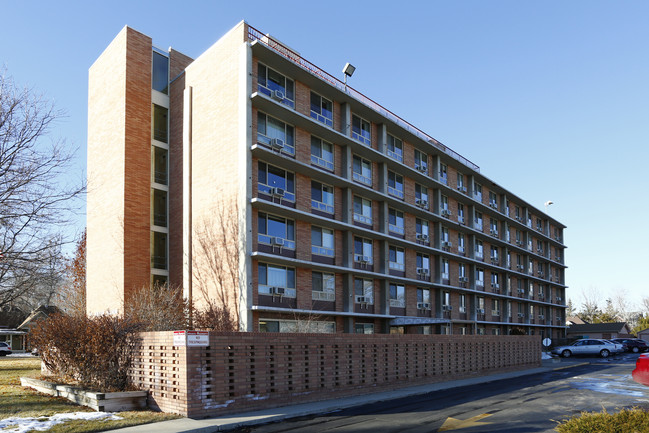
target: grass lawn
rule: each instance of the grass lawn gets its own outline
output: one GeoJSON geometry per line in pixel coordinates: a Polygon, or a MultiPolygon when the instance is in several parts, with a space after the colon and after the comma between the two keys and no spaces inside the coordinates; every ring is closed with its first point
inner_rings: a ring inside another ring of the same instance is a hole
{"type": "MultiPolygon", "coordinates": [[[[20,384],[20,377],[38,377],[40,373],[40,358],[23,357],[0,357],[0,419],[12,417],[29,417],[50,416],[57,413],[72,412],[94,412],[90,408],[79,406],[61,397],[52,397],[27,388],[23,388],[20,384]]],[[[178,418],[180,416],[150,411],[130,411],[118,413],[122,420],[112,421],[71,421],[54,427],[48,432],[91,432],[108,430],[130,426],[178,418]]]]}

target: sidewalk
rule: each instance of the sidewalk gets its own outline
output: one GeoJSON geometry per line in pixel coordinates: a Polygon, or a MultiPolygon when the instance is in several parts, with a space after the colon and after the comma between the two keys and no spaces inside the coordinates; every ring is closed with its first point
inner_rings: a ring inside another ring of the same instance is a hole
{"type": "Polygon", "coordinates": [[[124,433],[203,433],[232,430],[239,427],[256,425],[303,416],[328,413],[334,411],[367,404],[417,395],[453,388],[490,382],[568,368],[590,363],[582,360],[557,359],[542,360],[542,366],[538,368],[483,376],[466,379],[430,384],[371,394],[352,397],[308,403],[244,413],[227,415],[215,418],[197,420],[186,418],[136,426],[110,431],[124,433]]]}

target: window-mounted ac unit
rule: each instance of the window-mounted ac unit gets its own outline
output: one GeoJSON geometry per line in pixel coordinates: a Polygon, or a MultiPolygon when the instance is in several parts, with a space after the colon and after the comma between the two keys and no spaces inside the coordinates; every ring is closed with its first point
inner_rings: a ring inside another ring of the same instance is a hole
{"type": "Polygon", "coordinates": [[[493,209],[497,208],[497,203],[495,201],[491,201],[493,202],[490,202],[490,207],[495,208],[493,209]]]}
{"type": "Polygon", "coordinates": [[[498,289],[500,288],[499,283],[491,283],[491,287],[498,289]]]}
{"type": "Polygon", "coordinates": [[[366,302],[366,297],[362,296],[356,296],[356,303],[366,303],[367,301],[366,302]]]}
{"type": "Polygon", "coordinates": [[[416,239],[419,240],[424,241],[428,241],[429,237],[427,234],[417,233],[416,235],[416,239]]]}
{"type": "Polygon", "coordinates": [[[272,245],[279,246],[284,246],[285,244],[285,239],[284,239],[280,237],[272,237],[271,240],[272,245]]]}
{"type": "Polygon", "coordinates": [[[282,91],[278,90],[272,90],[271,93],[271,98],[278,101],[283,101],[285,98],[284,94],[282,91]]]}
{"type": "Polygon", "coordinates": [[[520,294],[524,293],[524,289],[520,289],[520,288],[516,291],[520,294]]]}
{"type": "Polygon", "coordinates": [[[525,317],[524,316],[524,314],[522,313],[518,313],[518,317],[521,318],[525,317]]]}
{"type": "Polygon", "coordinates": [[[276,187],[272,187],[269,192],[270,192],[271,195],[275,197],[284,197],[285,193],[285,190],[281,188],[276,187]]]}
{"type": "Polygon", "coordinates": [[[459,190],[465,193],[467,192],[467,187],[465,186],[462,186],[458,187],[458,189],[459,190]]]}
{"type": "Polygon", "coordinates": [[[459,282],[468,282],[468,278],[463,276],[460,276],[459,278],[459,282]]]}
{"type": "Polygon", "coordinates": [[[443,310],[446,311],[450,311],[452,310],[452,306],[450,305],[443,305],[443,310]]]}
{"type": "Polygon", "coordinates": [[[360,256],[359,258],[359,262],[364,263],[369,263],[370,259],[370,257],[368,256],[360,256]]]}
{"type": "Polygon", "coordinates": [[[418,206],[423,207],[427,207],[428,205],[428,204],[427,200],[423,199],[415,199],[415,204],[418,206]]]}
{"type": "Polygon", "coordinates": [[[485,314],[485,310],[484,309],[480,309],[480,308],[476,310],[477,312],[477,314],[485,314]]]}
{"type": "Polygon", "coordinates": [[[284,142],[282,139],[276,138],[272,138],[270,141],[270,147],[276,150],[280,150],[284,148],[284,142]]]}
{"type": "Polygon", "coordinates": [[[451,215],[451,211],[448,209],[444,208],[443,210],[442,208],[441,214],[446,217],[449,217],[451,215]]]}
{"type": "Polygon", "coordinates": [[[499,233],[498,230],[491,229],[490,232],[490,234],[494,236],[498,236],[499,233]]]}
{"type": "Polygon", "coordinates": [[[281,287],[270,287],[269,290],[270,294],[277,295],[284,295],[285,293],[285,288],[281,287]]]}
{"type": "Polygon", "coordinates": [[[428,303],[418,303],[417,306],[418,310],[419,309],[429,310],[430,308],[430,304],[428,303]]]}
{"type": "Polygon", "coordinates": [[[417,170],[423,173],[426,173],[427,171],[428,170],[426,165],[423,165],[421,164],[417,166],[417,170]]]}
{"type": "Polygon", "coordinates": [[[562,300],[562,298],[560,297],[556,297],[556,301],[559,302],[563,301],[562,300]]]}
{"type": "Polygon", "coordinates": [[[452,245],[452,243],[448,241],[443,241],[442,243],[442,247],[451,247],[452,245]]]}
{"type": "Polygon", "coordinates": [[[429,274],[429,269],[425,268],[417,268],[416,272],[417,272],[418,275],[428,276],[429,274]]]}
{"type": "Polygon", "coordinates": [[[539,320],[544,320],[544,315],[540,315],[538,316],[539,320]]]}

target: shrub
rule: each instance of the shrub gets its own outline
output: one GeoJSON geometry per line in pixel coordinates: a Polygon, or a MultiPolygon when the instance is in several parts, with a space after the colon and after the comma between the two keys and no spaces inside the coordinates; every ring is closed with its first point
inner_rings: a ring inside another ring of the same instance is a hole
{"type": "Polygon", "coordinates": [[[558,433],[649,433],[649,412],[636,408],[626,409],[614,414],[609,414],[606,410],[596,413],[583,413],[560,423],[555,429],[558,433]]]}
{"type": "Polygon", "coordinates": [[[206,329],[220,332],[229,331],[238,331],[237,324],[235,320],[227,309],[218,307],[213,305],[209,305],[204,310],[194,310],[193,315],[193,324],[195,329],[206,329]]]}
{"type": "Polygon", "coordinates": [[[77,382],[82,386],[105,391],[117,391],[126,390],[129,386],[128,371],[132,363],[135,347],[134,333],[139,330],[139,326],[131,321],[108,315],[104,315],[91,318],[74,316],[54,315],[42,321],[32,331],[32,343],[39,351],[43,362],[50,372],[64,379],[77,382]]]}
{"type": "Polygon", "coordinates": [[[163,284],[161,285],[149,286],[143,287],[131,294],[127,301],[123,302],[124,317],[131,322],[140,324],[141,330],[146,331],[161,331],[187,329],[189,325],[189,312],[190,308],[187,300],[183,298],[182,287],[163,284]]]}

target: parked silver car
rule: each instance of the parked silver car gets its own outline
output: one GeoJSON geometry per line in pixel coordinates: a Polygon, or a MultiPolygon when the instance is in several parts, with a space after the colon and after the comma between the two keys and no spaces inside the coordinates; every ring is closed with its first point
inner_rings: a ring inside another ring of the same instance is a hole
{"type": "Polygon", "coordinates": [[[607,340],[597,339],[580,339],[567,346],[561,346],[555,347],[550,351],[554,354],[560,355],[567,358],[573,355],[599,355],[605,358],[612,354],[619,353],[624,350],[622,344],[616,344],[607,340]]]}
{"type": "Polygon", "coordinates": [[[12,350],[8,343],[4,342],[0,342],[0,356],[3,356],[12,354],[12,350]]]}

